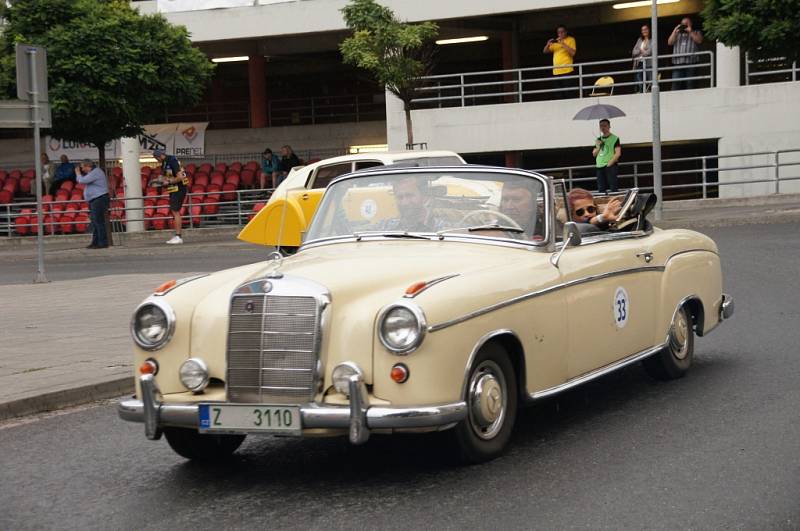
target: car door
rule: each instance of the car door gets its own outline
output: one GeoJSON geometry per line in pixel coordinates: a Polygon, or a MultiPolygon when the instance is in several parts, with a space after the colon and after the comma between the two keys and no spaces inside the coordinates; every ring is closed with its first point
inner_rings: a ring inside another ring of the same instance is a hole
{"type": "Polygon", "coordinates": [[[568,313],[569,347],[568,373],[571,379],[652,347],[652,324],[656,316],[658,286],[663,268],[650,263],[652,255],[648,259],[647,237],[639,238],[632,236],[609,240],[607,234],[584,238],[582,245],[566,250],[558,264],[562,283],[565,287],[568,313]]]}

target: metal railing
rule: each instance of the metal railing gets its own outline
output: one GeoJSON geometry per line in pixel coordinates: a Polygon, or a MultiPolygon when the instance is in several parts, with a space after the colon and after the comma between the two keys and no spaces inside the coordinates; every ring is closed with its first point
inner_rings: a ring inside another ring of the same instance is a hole
{"type": "MultiPolygon", "coordinates": [[[[766,184],[769,191],[776,194],[786,192],[784,184],[800,180],[800,148],[724,155],[711,155],[663,159],[662,164],[664,200],[716,197],[721,187],[766,184]],[[719,179],[724,173],[733,174],[731,179],[719,179]]],[[[217,191],[187,194],[185,219],[187,226],[244,226],[254,214],[254,205],[267,202],[273,189],[239,190],[234,191],[217,191]]],[[[171,218],[167,204],[158,205],[158,201],[168,199],[167,195],[112,198],[110,211],[113,230],[123,231],[127,212],[142,211],[144,220],[153,229],[168,228],[171,218]],[[143,206],[135,207],[130,203],[135,200],[142,201],[143,206]]],[[[82,200],[46,202],[44,216],[51,216],[45,223],[45,234],[64,233],[64,225],[73,224],[67,232],[75,232],[75,223],[82,224],[83,231],[88,231],[89,206],[82,200]],[[66,213],[85,214],[82,220],[56,218],[66,213]]],[[[29,235],[35,234],[37,223],[36,202],[30,201],[0,205],[0,233],[12,237],[23,236],[17,228],[29,235]],[[26,216],[28,220],[17,223],[17,218],[26,216]]],[[[652,161],[620,162],[618,179],[621,189],[636,187],[643,190],[652,190],[652,161]]],[[[539,168],[536,171],[567,181],[568,188],[581,187],[594,190],[596,167],[591,165],[539,168]]]]}
{"type": "Polygon", "coordinates": [[[270,126],[304,125],[385,120],[385,97],[384,93],[376,94],[371,93],[340,96],[319,96],[313,97],[273,100],[269,101],[268,112],[268,122],[270,126]]]}
{"type": "MultiPolygon", "coordinates": [[[[792,174],[787,173],[788,168],[800,168],[800,149],[781,150],[723,155],[711,155],[662,159],[662,169],[664,200],[673,200],[693,198],[707,198],[717,196],[720,187],[766,183],[771,185],[773,194],[782,193],[781,187],[782,183],[800,180],[800,169],[792,174]],[[728,172],[747,172],[757,174],[752,178],[729,180],[720,180],[719,176],[728,172]],[[737,159],[754,159],[758,159],[751,162],[737,163],[737,159]]],[[[652,161],[619,162],[619,172],[618,177],[620,188],[639,188],[645,190],[652,190],[652,161]]],[[[596,167],[592,165],[573,166],[545,168],[534,170],[548,175],[566,180],[568,188],[580,187],[593,189],[596,182],[596,167]]]]}
{"type": "MultiPolygon", "coordinates": [[[[412,100],[416,108],[478,105],[556,99],[553,97],[580,98],[618,93],[644,91],[649,88],[651,72],[644,72],[642,67],[632,69],[632,58],[578,63],[571,65],[573,73],[552,76],[553,66],[547,66],[429,76],[423,78],[428,85],[418,89],[419,97],[412,100]],[[613,80],[607,85],[599,84],[599,79],[610,76],[613,80]]],[[[694,54],[659,55],[659,83],[668,87],[677,82],[706,82],[709,87],[715,86],[715,59],[713,53],[707,51],[694,54]],[[673,58],[694,57],[698,62],[687,64],[670,64],[673,58]],[[681,73],[686,77],[674,78],[675,73],[681,73]],[[670,63],[661,65],[662,59],[670,63]]]]}
{"type": "Polygon", "coordinates": [[[189,110],[178,112],[167,112],[165,116],[165,123],[186,122],[210,122],[216,128],[246,128],[250,127],[250,106],[248,100],[217,103],[202,103],[189,110]]]}
{"type": "Polygon", "coordinates": [[[798,80],[798,66],[797,61],[789,62],[786,57],[779,57],[751,60],[748,54],[745,54],[745,85],[779,82],[793,82],[798,80]]]}

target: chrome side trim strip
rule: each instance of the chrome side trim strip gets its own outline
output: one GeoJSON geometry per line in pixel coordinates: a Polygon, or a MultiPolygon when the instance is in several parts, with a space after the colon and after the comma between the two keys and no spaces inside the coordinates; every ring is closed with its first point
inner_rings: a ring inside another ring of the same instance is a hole
{"type": "Polygon", "coordinates": [[[464,322],[491,312],[500,309],[540,296],[562,289],[594,281],[621,275],[638,273],[643,272],[664,272],[665,266],[643,266],[635,268],[614,271],[582,278],[555,285],[494,304],[445,322],[429,326],[428,331],[432,333],[464,322]]]}
{"type": "Polygon", "coordinates": [[[621,368],[646,358],[657,353],[661,350],[666,347],[665,343],[630,356],[618,361],[585,374],[574,378],[562,384],[543,390],[534,392],[529,394],[529,400],[537,400],[548,397],[578,386],[582,384],[610,373],[621,368]]]}

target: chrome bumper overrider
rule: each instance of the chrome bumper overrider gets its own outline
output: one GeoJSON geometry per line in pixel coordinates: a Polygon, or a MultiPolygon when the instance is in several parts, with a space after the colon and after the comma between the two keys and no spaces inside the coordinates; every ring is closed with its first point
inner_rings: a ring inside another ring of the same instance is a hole
{"type": "Polygon", "coordinates": [[[720,321],[730,318],[734,312],[734,301],[731,295],[727,294],[722,294],[722,301],[720,307],[720,321]]]}
{"type": "MultiPolygon", "coordinates": [[[[350,381],[350,407],[313,404],[302,405],[300,409],[303,429],[323,428],[348,429],[350,442],[360,444],[368,440],[371,429],[410,429],[442,427],[461,421],[466,417],[467,411],[465,402],[431,406],[404,408],[367,406],[368,396],[365,383],[360,375],[353,375],[350,381]]],[[[147,439],[159,439],[163,426],[191,428],[199,428],[199,404],[186,403],[182,404],[161,403],[160,393],[151,375],[142,375],[140,379],[143,400],[131,399],[121,400],[118,405],[118,414],[123,420],[144,423],[147,439]]]]}

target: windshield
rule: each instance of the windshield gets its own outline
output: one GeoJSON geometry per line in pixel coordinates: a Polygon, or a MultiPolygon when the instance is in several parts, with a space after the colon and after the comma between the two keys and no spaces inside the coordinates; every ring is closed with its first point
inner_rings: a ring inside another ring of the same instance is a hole
{"type": "Polygon", "coordinates": [[[421,236],[444,239],[454,235],[521,240],[533,244],[543,242],[546,234],[543,182],[535,178],[516,174],[475,170],[468,172],[446,170],[414,171],[401,171],[359,176],[334,182],[328,189],[310,227],[306,241],[336,237],[353,237],[376,236],[417,238],[421,236]]]}

